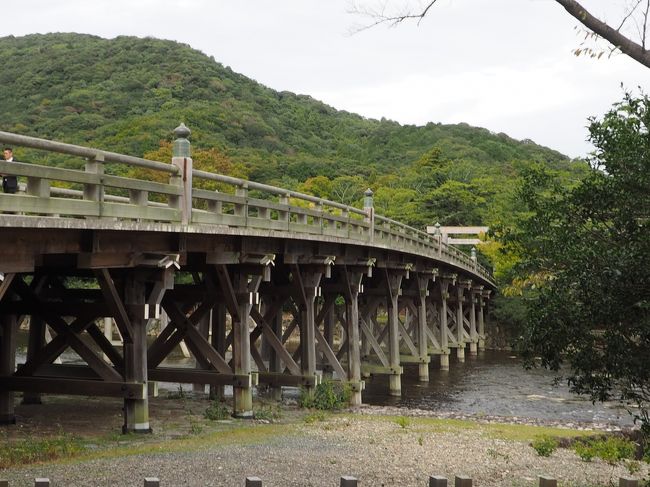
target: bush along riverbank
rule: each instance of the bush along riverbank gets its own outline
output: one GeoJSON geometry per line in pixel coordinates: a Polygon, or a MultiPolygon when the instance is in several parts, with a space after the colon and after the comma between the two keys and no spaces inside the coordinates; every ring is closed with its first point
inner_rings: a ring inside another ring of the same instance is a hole
{"type": "Polygon", "coordinates": [[[116,415],[107,421],[102,401],[79,406],[70,398],[49,396],[42,406],[17,406],[20,414],[19,425],[0,430],[0,480],[9,480],[11,485],[32,485],[35,477],[48,477],[55,486],[109,485],[140,486],[144,477],[158,477],[163,485],[241,485],[247,476],[259,476],[267,486],[332,486],[343,474],[357,477],[360,485],[423,486],[431,474],[453,479],[457,474],[471,477],[479,486],[536,486],[540,475],[558,479],[559,485],[574,486],[613,485],[621,477],[634,477],[643,482],[650,477],[648,458],[641,455],[640,445],[629,431],[608,432],[592,429],[588,425],[526,424],[526,420],[491,417],[452,417],[395,408],[363,407],[354,410],[344,409],[335,412],[316,408],[315,404],[332,404],[338,392],[328,389],[312,397],[312,408],[302,408],[293,400],[278,403],[258,398],[255,404],[255,420],[237,420],[229,416],[230,404],[206,400],[205,396],[185,393],[152,399],[150,420],[154,431],[151,435],[119,435],[121,417],[116,415]]]}

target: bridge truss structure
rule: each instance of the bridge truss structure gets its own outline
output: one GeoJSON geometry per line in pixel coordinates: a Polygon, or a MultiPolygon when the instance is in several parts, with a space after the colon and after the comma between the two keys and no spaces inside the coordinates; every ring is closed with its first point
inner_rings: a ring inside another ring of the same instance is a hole
{"type": "Polygon", "coordinates": [[[389,394],[399,395],[404,365],[418,365],[420,381],[428,381],[430,357],[439,357],[441,368],[448,368],[452,349],[464,361],[466,347],[472,355],[484,347],[487,300],[496,287],[490,274],[471,257],[429,234],[374,213],[371,191],[367,191],[363,209],[272,186],[193,169],[187,127],[177,127],[171,164],[0,131],[0,142],[29,150],[39,162],[50,157],[68,157],[65,167],[25,162],[0,162],[0,174],[18,176],[21,191],[0,197],[0,423],[15,423],[14,393],[21,390],[24,402],[40,402],[42,393],[122,397],[124,401],[124,432],[149,432],[148,384],[155,381],[209,385],[212,394],[222,394],[225,384],[233,387],[233,415],[240,417],[252,416],[253,387],[264,384],[277,394],[283,386],[303,386],[310,392],[324,377],[347,383],[353,390],[351,404],[361,404],[365,377],[371,374],[389,375],[389,394]],[[169,366],[165,361],[179,344],[184,344],[196,361],[194,369],[169,366]],[[27,358],[16,367],[17,335],[20,324],[28,329],[27,358]],[[104,319],[112,318],[122,340],[116,344],[100,327],[104,319]],[[134,167],[137,177],[116,176],[115,165],[134,167]],[[68,349],[79,357],[78,363],[59,363],[58,358],[68,349]],[[167,325],[152,337],[151,328],[165,314],[167,325]]]}

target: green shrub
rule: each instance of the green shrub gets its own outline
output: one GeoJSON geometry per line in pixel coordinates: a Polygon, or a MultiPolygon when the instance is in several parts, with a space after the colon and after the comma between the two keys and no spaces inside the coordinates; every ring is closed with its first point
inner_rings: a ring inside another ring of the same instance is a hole
{"type": "Polygon", "coordinates": [[[549,436],[544,435],[536,438],[531,444],[532,448],[536,451],[539,456],[548,457],[557,449],[558,445],[557,439],[549,436]]]}
{"type": "Polygon", "coordinates": [[[302,388],[299,400],[300,407],[317,409],[322,410],[337,410],[348,406],[351,396],[351,389],[349,385],[336,381],[327,380],[319,384],[311,391],[302,388]]]}
{"type": "Polygon", "coordinates": [[[205,411],[204,416],[207,419],[215,421],[216,420],[222,420],[230,418],[230,411],[228,407],[224,404],[221,403],[217,400],[213,400],[210,405],[205,411]]]}
{"type": "Polygon", "coordinates": [[[574,446],[574,450],[579,457],[585,461],[591,461],[594,457],[599,458],[612,465],[616,464],[622,460],[627,459],[633,459],[635,454],[636,446],[632,441],[622,438],[614,436],[605,438],[591,439],[578,443],[574,446]]]}

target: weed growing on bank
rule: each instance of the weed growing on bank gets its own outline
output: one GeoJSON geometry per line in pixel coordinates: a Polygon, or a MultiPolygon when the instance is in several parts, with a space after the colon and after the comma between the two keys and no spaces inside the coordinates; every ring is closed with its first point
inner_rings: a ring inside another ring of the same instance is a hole
{"type": "Polygon", "coordinates": [[[539,456],[546,457],[550,457],[554,451],[558,448],[559,444],[558,439],[545,435],[535,438],[531,444],[532,448],[536,451],[539,456]]]}
{"type": "Polygon", "coordinates": [[[67,435],[42,439],[36,439],[30,438],[14,441],[10,443],[4,442],[0,447],[0,469],[8,468],[13,466],[55,460],[74,456],[85,450],[82,443],[79,439],[67,435]]]}
{"type": "Polygon", "coordinates": [[[302,388],[298,402],[301,408],[306,408],[324,410],[339,410],[348,407],[352,392],[349,385],[340,382],[328,380],[318,384],[312,391],[302,388]]]}

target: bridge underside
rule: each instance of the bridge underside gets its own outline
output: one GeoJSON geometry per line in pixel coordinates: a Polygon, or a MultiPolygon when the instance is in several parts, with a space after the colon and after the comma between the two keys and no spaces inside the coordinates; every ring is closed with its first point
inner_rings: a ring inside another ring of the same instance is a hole
{"type": "Polygon", "coordinates": [[[348,383],[353,391],[352,404],[361,404],[364,377],[371,374],[389,375],[389,394],[400,395],[400,378],[405,365],[418,365],[420,380],[427,381],[430,358],[439,355],[441,367],[448,368],[451,348],[462,361],[467,345],[471,354],[484,346],[484,311],[488,290],[442,262],[386,249],[325,242],[256,236],[218,235],[156,231],[65,230],[1,227],[0,240],[19,244],[2,250],[0,293],[0,422],[14,423],[14,391],[22,391],[24,402],[40,402],[41,394],[52,393],[124,397],[124,431],[148,431],[148,382],[157,381],[210,385],[212,394],[222,394],[224,385],[232,385],[235,416],[252,416],[252,388],[261,383],[278,392],[281,386],[315,387],[323,376],[348,383]],[[166,366],[166,358],[183,343],[197,362],[193,369],[166,366]],[[22,323],[30,332],[26,358],[15,368],[18,326],[22,323]],[[118,329],[122,341],[115,343],[101,326],[110,317],[118,329]],[[59,363],[59,356],[70,349],[80,358],[76,363],[59,363]],[[162,315],[167,325],[152,337],[152,327],[162,315]]]}

